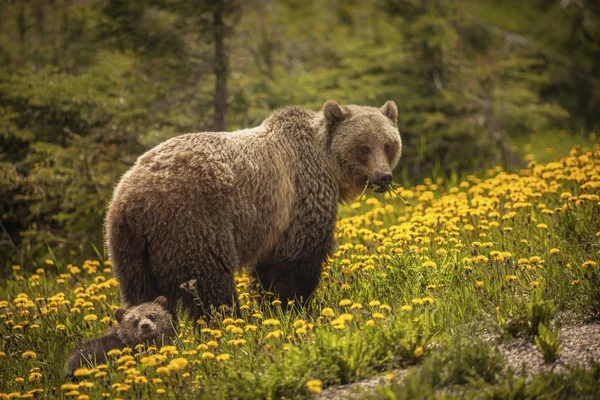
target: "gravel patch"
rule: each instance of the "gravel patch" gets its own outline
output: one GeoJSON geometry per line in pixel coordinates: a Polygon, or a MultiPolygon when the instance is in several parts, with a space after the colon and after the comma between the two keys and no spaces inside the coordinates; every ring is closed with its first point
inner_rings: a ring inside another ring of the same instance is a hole
{"type": "Polygon", "coordinates": [[[501,344],[499,347],[509,366],[519,371],[525,366],[525,371],[529,377],[544,371],[565,372],[565,366],[589,368],[593,361],[600,362],[600,322],[581,324],[565,326],[559,330],[559,337],[562,347],[558,360],[556,362],[548,364],[544,363],[543,357],[531,340],[527,339],[517,339],[505,344],[501,344]]]}

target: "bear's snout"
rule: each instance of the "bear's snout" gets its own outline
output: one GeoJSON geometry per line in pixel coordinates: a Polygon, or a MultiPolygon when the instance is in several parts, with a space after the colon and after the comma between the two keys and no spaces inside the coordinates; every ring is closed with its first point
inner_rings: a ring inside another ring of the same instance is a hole
{"type": "Polygon", "coordinates": [[[143,320],[140,324],[140,328],[143,333],[147,333],[152,332],[154,331],[154,327],[152,322],[146,319],[147,320],[143,320]]]}
{"type": "Polygon", "coordinates": [[[373,184],[378,186],[378,188],[374,190],[378,192],[383,192],[387,190],[388,187],[392,182],[393,177],[391,173],[387,172],[383,173],[377,174],[376,178],[373,182],[373,184]]]}

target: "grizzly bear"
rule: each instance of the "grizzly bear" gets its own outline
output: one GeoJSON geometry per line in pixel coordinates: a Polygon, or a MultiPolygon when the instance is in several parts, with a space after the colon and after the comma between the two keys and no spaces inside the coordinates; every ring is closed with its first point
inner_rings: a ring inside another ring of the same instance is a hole
{"type": "Polygon", "coordinates": [[[77,347],[79,348],[71,353],[66,363],[65,370],[67,377],[73,377],[75,370],[81,367],[86,367],[106,363],[106,353],[113,348],[121,350],[126,347],[133,349],[139,344],[152,344],[160,348],[163,343],[169,343],[175,335],[173,316],[167,310],[167,299],[163,296],[159,296],[152,302],[143,303],[125,310],[121,308],[116,309],[114,315],[119,325],[112,326],[102,337],[84,342],[77,347]]]}
{"type": "Polygon", "coordinates": [[[179,299],[194,318],[206,314],[210,306],[238,304],[233,276],[236,270],[244,265],[262,286],[275,291],[282,301],[297,298],[305,305],[319,283],[322,265],[334,248],[334,232],[338,203],[356,196],[368,187],[383,193],[392,182],[392,170],[400,157],[401,142],[397,124],[398,111],[395,102],[389,101],[380,108],[352,105],[343,106],[328,100],[320,113],[297,107],[283,108],[272,113],[260,126],[230,133],[224,132],[191,133],[171,138],[140,156],[133,167],[120,179],[108,208],[105,225],[108,249],[124,302],[133,305],[148,301],[159,295],[166,296],[172,308],[179,299]],[[194,300],[180,289],[180,284],[196,279],[198,297],[194,300]]]}

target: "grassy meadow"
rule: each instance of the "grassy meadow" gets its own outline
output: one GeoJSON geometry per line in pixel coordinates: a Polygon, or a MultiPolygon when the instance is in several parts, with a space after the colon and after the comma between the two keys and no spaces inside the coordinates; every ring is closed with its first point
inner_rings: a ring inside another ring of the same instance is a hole
{"type": "Polygon", "coordinates": [[[98,398],[310,398],[329,387],[382,375],[394,382],[393,369],[411,368],[407,378],[365,395],[374,398],[537,398],[592,398],[599,393],[600,368],[570,370],[567,374],[544,373],[525,381],[521,371],[508,370],[493,341],[480,339],[493,336],[507,342],[518,336],[533,341],[548,362],[560,357],[560,343],[556,333],[561,325],[598,318],[600,309],[600,145],[592,141],[588,148],[575,146],[566,154],[543,164],[538,155],[528,156],[529,166],[513,174],[494,168],[476,175],[450,179],[431,177],[415,187],[398,187],[383,195],[370,195],[341,206],[336,236],[339,246],[323,270],[321,284],[309,309],[284,311],[280,301],[267,293],[262,295],[250,289],[247,275],[236,277],[242,315],[235,319],[223,314],[208,322],[182,319],[176,344],[161,348],[135,348],[112,354],[112,363],[78,371],[79,380],[69,383],[62,378],[65,358],[79,341],[100,335],[114,320],[111,310],[119,306],[118,283],[112,275],[110,261],[102,259],[81,261],[49,258],[45,266],[30,274],[27,267],[15,265],[0,289],[0,398],[61,397],[77,399],[98,398]]]}

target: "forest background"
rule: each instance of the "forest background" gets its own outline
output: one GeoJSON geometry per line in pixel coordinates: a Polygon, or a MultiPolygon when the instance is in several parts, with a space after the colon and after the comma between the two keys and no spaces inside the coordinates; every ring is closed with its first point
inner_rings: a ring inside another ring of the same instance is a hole
{"type": "Polygon", "coordinates": [[[257,125],[275,109],[287,105],[301,105],[318,111],[326,100],[378,106],[391,98],[398,104],[404,152],[396,180],[414,183],[426,175],[453,177],[497,164],[511,169],[523,165],[522,139],[534,133],[551,144],[587,135],[600,127],[600,2],[592,0],[250,0],[240,1],[108,0],[0,1],[0,276],[7,276],[15,262],[34,270],[50,253],[57,257],[89,257],[103,253],[102,225],[105,207],[120,175],[147,149],[179,133],[215,130],[233,130],[257,125]]]}

